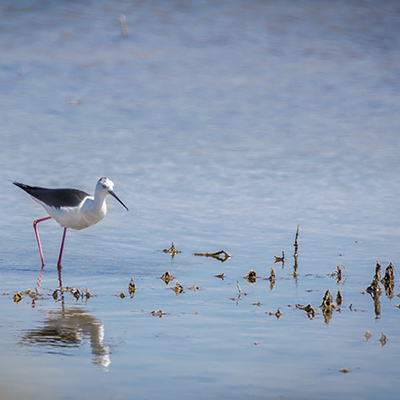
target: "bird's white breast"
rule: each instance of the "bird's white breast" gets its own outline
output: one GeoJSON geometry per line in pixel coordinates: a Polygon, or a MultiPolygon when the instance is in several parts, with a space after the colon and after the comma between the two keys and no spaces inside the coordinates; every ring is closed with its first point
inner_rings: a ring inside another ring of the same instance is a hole
{"type": "Polygon", "coordinates": [[[95,203],[93,197],[87,197],[84,202],[76,207],[61,207],[59,208],[51,207],[39,201],[38,202],[45,208],[49,215],[53,218],[63,227],[78,230],[84,229],[93,225],[94,225],[103,219],[106,214],[107,210],[105,201],[95,207],[95,203]]]}

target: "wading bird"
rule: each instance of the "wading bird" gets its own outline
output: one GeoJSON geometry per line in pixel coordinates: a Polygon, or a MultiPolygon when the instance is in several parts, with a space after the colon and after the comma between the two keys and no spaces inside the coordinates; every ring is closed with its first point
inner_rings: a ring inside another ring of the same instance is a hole
{"type": "Polygon", "coordinates": [[[79,230],[92,226],[102,220],[106,214],[107,210],[105,199],[108,194],[110,194],[119,201],[126,210],[129,210],[113,191],[114,184],[110,179],[103,177],[97,182],[94,197],[83,191],[76,189],[65,188],[61,189],[52,189],[30,186],[16,182],[12,182],[26,192],[38,203],[45,209],[49,216],[34,220],[33,225],[38,244],[42,265],[44,267],[44,258],[37,228],[38,223],[52,218],[56,220],[64,229],[57,266],[61,270],[61,261],[66,233],[67,228],[79,230]]]}

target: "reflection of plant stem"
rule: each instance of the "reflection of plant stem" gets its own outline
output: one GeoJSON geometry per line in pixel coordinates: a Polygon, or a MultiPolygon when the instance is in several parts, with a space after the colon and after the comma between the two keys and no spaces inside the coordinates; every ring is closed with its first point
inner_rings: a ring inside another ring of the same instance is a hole
{"type": "Polygon", "coordinates": [[[380,299],[380,293],[376,292],[371,295],[373,299],[374,303],[374,307],[375,317],[378,319],[381,314],[381,307],[379,297],[380,299]]]}

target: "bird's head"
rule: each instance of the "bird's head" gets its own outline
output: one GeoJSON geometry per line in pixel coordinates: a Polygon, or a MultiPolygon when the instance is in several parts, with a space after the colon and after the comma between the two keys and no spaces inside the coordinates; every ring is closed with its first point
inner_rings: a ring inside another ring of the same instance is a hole
{"type": "Polygon", "coordinates": [[[96,192],[105,196],[108,194],[112,195],[127,211],[128,209],[125,205],[117,196],[114,192],[114,183],[109,179],[105,177],[101,177],[97,183],[96,188],[96,192]]]}

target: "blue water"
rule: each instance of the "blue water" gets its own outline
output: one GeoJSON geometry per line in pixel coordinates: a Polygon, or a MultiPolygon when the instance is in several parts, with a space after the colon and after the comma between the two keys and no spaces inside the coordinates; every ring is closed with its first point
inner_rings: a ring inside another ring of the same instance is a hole
{"type": "Polygon", "coordinates": [[[73,2],[1,2],[0,177],[3,183],[0,195],[0,259],[1,345],[0,397],[19,399],[32,397],[70,399],[74,394],[99,399],[207,398],[370,399],[383,395],[388,399],[398,398],[398,355],[400,340],[398,281],[400,225],[399,47],[400,16],[396,2],[261,2],[110,2],[104,0],[73,2]],[[9,181],[15,180],[38,186],[79,188],[91,193],[101,175],[114,180],[116,194],[131,209],[128,213],[112,198],[107,199],[109,213],[101,223],[84,231],[68,231],[63,259],[62,285],[88,289],[92,298],[76,301],[69,292],[55,302],[51,295],[60,283],[56,265],[62,230],[53,220],[39,224],[46,266],[40,275],[40,260],[32,226],[33,219],[45,216],[45,211],[9,181]],[[396,266],[393,296],[382,293],[376,305],[365,289],[371,282],[377,260],[384,269],[391,261],[396,266]],[[343,295],[343,303],[326,322],[320,306],[326,290],[343,295]],[[225,262],[193,255],[223,249],[233,256],[225,262]],[[15,305],[13,293],[37,287],[42,297],[34,301],[26,295],[15,305]],[[294,305],[311,303],[317,313],[312,320],[294,305]],[[294,273],[293,243],[299,224],[299,255],[294,273]],[[340,263],[345,266],[340,283],[330,275],[340,263]],[[173,257],[161,251],[173,243],[182,252],[173,257]],[[252,285],[243,278],[251,268],[260,276],[252,285]],[[176,278],[168,286],[159,278],[168,269],[176,278]],[[132,276],[138,288],[132,300],[127,291],[132,276]],[[185,289],[177,296],[172,289],[177,280],[185,289]],[[124,14],[128,35],[123,37],[120,20],[124,14]],[[277,280],[272,288],[268,279],[273,266],[277,280]],[[273,261],[285,251],[285,265],[273,261]],[[159,309],[166,313],[160,318],[151,314],[159,309]],[[385,345],[379,341],[382,332],[388,337],[385,345]]]}

